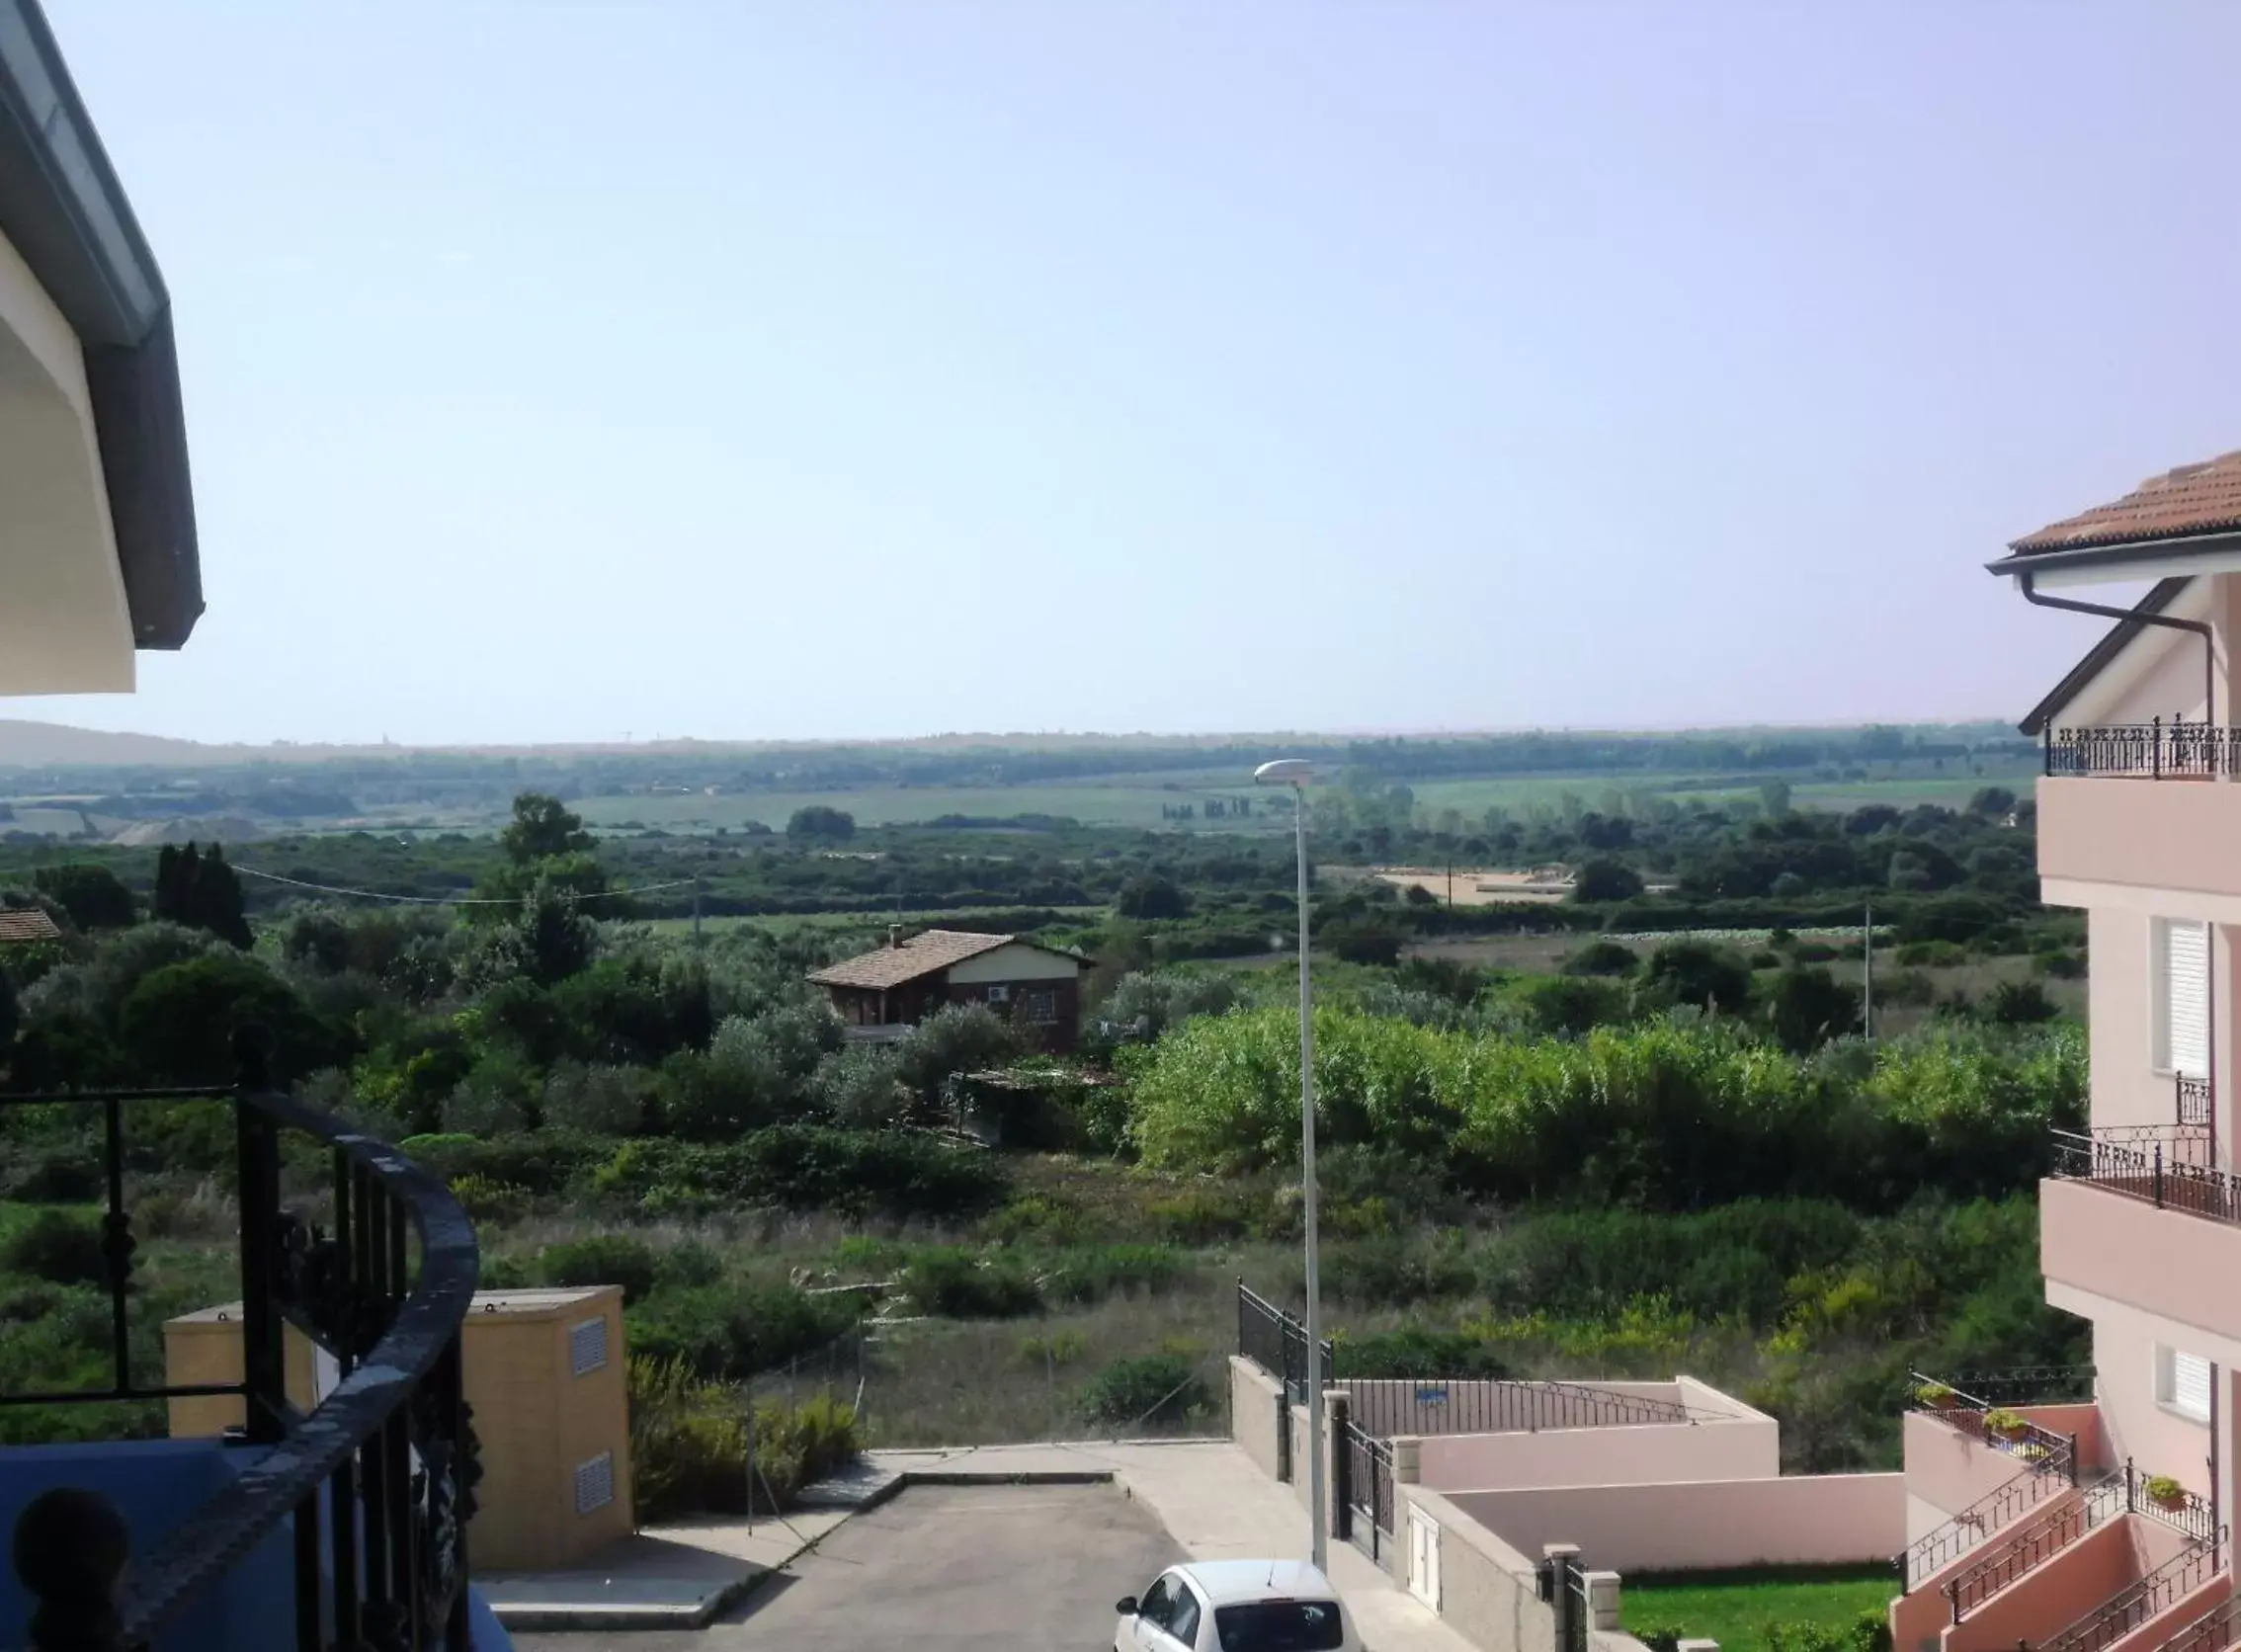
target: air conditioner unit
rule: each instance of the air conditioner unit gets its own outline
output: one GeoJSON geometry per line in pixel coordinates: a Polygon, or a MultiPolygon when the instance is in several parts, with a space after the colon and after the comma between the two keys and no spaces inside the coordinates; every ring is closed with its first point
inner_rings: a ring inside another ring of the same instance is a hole
{"type": "Polygon", "coordinates": [[[1009,1003],[1011,996],[1011,987],[1005,984],[997,984],[987,987],[986,1002],[993,1004],[1009,1003]]]}

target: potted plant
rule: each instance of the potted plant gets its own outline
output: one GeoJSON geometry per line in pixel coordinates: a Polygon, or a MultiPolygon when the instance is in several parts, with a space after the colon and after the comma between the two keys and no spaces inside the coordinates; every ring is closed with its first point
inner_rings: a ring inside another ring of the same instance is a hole
{"type": "Polygon", "coordinates": [[[1984,1413],[1983,1424],[1987,1433],[2011,1441],[2019,1439],[2029,1431],[2031,1424],[2021,1413],[2005,1408],[1995,1408],[1984,1413]]]}
{"type": "Polygon", "coordinates": [[[2186,1506],[2188,1495],[2184,1486],[2173,1477],[2162,1475],[2151,1475],[2143,1482],[2142,1491],[2149,1501],[2168,1511],[2178,1511],[2186,1506]]]}
{"type": "Polygon", "coordinates": [[[1913,1391],[1913,1397],[1920,1408],[1935,1411],[1944,1411],[1955,1408],[1960,1403],[1958,1394],[1950,1386],[1942,1382],[1931,1380],[1919,1384],[1913,1391]]]}

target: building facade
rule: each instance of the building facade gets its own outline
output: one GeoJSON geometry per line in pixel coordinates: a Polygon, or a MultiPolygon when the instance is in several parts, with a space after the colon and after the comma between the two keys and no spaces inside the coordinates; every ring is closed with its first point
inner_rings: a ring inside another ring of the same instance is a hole
{"type": "Polygon", "coordinates": [[[865,1038],[899,1037],[942,1007],[977,1003],[1010,1020],[1037,1048],[1053,1052],[1070,1052],[1078,1043],[1081,1021],[1081,977],[1087,961],[1075,954],[1012,936],[930,930],[905,939],[899,926],[890,929],[887,945],[813,972],[807,979],[823,987],[853,1035],[865,1038]]]}

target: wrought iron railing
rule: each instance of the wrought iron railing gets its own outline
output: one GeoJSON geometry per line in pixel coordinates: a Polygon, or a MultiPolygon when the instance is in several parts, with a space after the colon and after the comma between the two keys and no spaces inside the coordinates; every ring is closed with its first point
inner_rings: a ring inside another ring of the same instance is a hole
{"type": "Polygon", "coordinates": [[[2241,1222],[2241,1179],[2210,1165],[2187,1162],[2159,1140],[2145,1146],[2098,1132],[2090,1136],[2070,1131],[2053,1131],[2055,1176],[2085,1182],[2135,1198],[2224,1222],[2241,1222]]]}
{"type": "Polygon", "coordinates": [[[243,1041],[241,1083],[230,1089],[0,1096],[0,1106],[57,1105],[101,1110],[108,1203],[103,1225],[115,1345],[111,1383],[102,1389],[1,1395],[7,1402],[49,1404],[238,1394],[246,1446],[263,1446],[226,1487],[126,1569],[124,1524],[103,1498],[67,1487],[47,1491],[24,1509],[13,1550],[26,1593],[39,1603],[29,1629],[32,1652],[102,1652],[142,1647],[220,1583],[272,1531],[292,1528],[293,1578],[292,1619],[299,1652],[335,1646],[464,1652],[469,1643],[464,1531],[480,1470],[462,1388],[459,1334],[478,1278],[476,1243],[468,1220],[442,1182],[343,1121],[271,1089],[256,1041],[243,1041]],[[127,1110],[146,1100],[200,1100],[228,1106],[234,1116],[244,1377],[240,1383],[175,1387],[138,1382],[130,1366],[125,1308],[134,1241],[124,1192],[127,1110]],[[332,1169],[331,1232],[282,1201],[282,1131],[297,1131],[324,1142],[332,1169]],[[288,1399],[283,1325],[292,1324],[335,1357],[340,1380],[306,1412],[288,1399]]]}
{"type": "Polygon", "coordinates": [[[1339,1512],[1341,1533],[1363,1547],[1373,1560],[1380,1559],[1383,1547],[1393,1540],[1395,1500],[1391,1442],[1367,1431],[1350,1419],[1345,1427],[1337,1456],[1342,1476],[1333,1505],[1339,1512]]]}
{"type": "Polygon", "coordinates": [[[1943,1585],[1953,1624],[1984,1602],[2060,1554],[2086,1533],[2126,1511],[2128,1477],[2111,1473],[2075,1500],[2065,1497],[2055,1508],[2031,1516],[1983,1546],[1993,1550],[1943,1585]]]}
{"type": "Polygon", "coordinates": [[[2043,765],[2046,776],[2168,779],[2208,779],[2241,773],[2241,730],[2183,718],[2155,718],[2145,723],[2044,730],[2042,740],[2043,765]]]}
{"type": "Polygon", "coordinates": [[[2068,1462],[2033,1461],[1998,1487],[1910,1545],[1895,1561],[1906,1592],[1912,1592],[1941,1570],[1983,1543],[2045,1499],[2068,1489],[2068,1462]]]}
{"type": "MultiPolygon", "coordinates": [[[[2040,1472],[2059,1473],[2069,1484],[2076,1484],[2078,1461],[2075,1436],[2053,1432],[2009,1411],[2007,1406],[1994,1404],[1991,1396],[1919,1372],[1910,1372],[1918,1407],[1989,1446],[2013,1456],[2040,1472]]],[[[2035,1367],[2044,1371],[2065,1370],[2069,1367],[2035,1367]]],[[[1978,1373],[1997,1377],[2000,1373],[1978,1373]]]]}
{"type": "Polygon", "coordinates": [[[2176,1122],[2181,1126],[2208,1128],[2211,1124],[2214,1094],[2211,1080],[2206,1077],[2181,1074],[2175,1076],[2176,1122]]]}
{"type": "MultiPolygon", "coordinates": [[[[1287,1395],[1295,1400],[1304,1396],[1310,1368],[1304,1324],[1238,1281],[1239,1353],[1283,1382],[1287,1395]]],[[[1327,1389],[1333,1380],[1334,1348],[1330,1338],[1320,1341],[1319,1381],[1327,1389]]]]}
{"type": "Polygon", "coordinates": [[[2234,1597],[2187,1625],[2161,1644],[2156,1652],[2224,1652],[2235,1644],[2235,1625],[2241,1618],[2241,1597],[2234,1597]]]}
{"type": "Polygon", "coordinates": [[[2126,1510],[2157,1520],[2176,1528],[2197,1543],[2207,1543],[2216,1536],[2218,1526],[2214,1505],[2193,1492],[2182,1488],[2172,1496],[2161,1498],[2151,1496],[2147,1489],[2152,1477],[2139,1472],[2131,1459],[2127,1459],[2120,1474],[2126,1510]]]}
{"type": "Polygon", "coordinates": [[[2210,1127],[2205,1124],[2172,1123],[2140,1123],[2094,1126],[2089,1133],[2094,1140],[2153,1158],[2159,1148],[2166,1163],[2200,1169],[2214,1168],[2214,1147],[2210,1127]]]}
{"type": "Polygon", "coordinates": [[[1348,1390],[1355,1417],[1373,1432],[1386,1435],[1530,1432],[1611,1426],[1690,1423],[1696,1417],[1684,1403],[1570,1382],[1428,1377],[1413,1379],[1340,1379],[1348,1390]]]}
{"type": "Polygon", "coordinates": [[[1917,1396],[1923,1388],[1945,1387],[1957,1397],[1981,1408],[2091,1402],[2094,1396],[2095,1369],[2094,1365],[2034,1365],[1958,1371],[1944,1379],[1916,1371],[1908,1374],[1917,1396]]]}
{"type": "Polygon", "coordinates": [[[2034,1652],[2101,1652],[2210,1581],[2222,1570],[2225,1534],[2221,1528],[2208,1541],[2191,1543],[2181,1553],[2123,1589],[2051,1637],[2037,1644],[2034,1652]]]}

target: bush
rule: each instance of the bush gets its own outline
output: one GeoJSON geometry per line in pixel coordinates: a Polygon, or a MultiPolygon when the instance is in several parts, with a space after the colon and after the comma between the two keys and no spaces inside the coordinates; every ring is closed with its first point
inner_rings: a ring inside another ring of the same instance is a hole
{"type": "Polygon", "coordinates": [[[1562,974],[1573,976],[1624,976],[1633,973],[1639,961],[1635,952],[1624,945],[1607,940],[1595,940],[1568,954],[1560,966],[1562,974]]]}
{"type": "Polygon", "coordinates": [[[752,1402],[740,1391],[701,1379],[679,1363],[632,1357],[629,1370],[633,1487],[640,1521],[660,1522],[695,1515],[782,1511],[792,1503],[801,1488],[852,1462],[858,1451],[854,1411],[829,1395],[815,1396],[794,1407],[775,1398],[752,1402]]]}
{"type": "Polygon", "coordinates": [[[2034,1025],[2051,1021],[2059,1015],[2059,1008],[2036,980],[1997,982],[1985,1006],[1985,1012],[1992,1022],[2004,1025],[2034,1025]]]}
{"type": "Polygon", "coordinates": [[[0,1198],[34,1203],[87,1203],[103,1198],[105,1184],[100,1153],[89,1140],[74,1143],[28,1148],[11,1145],[0,1167],[0,1198]]]}
{"type": "Polygon", "coordinates": [[[1188,1356],[1164,1353],[1119,1360],[1106,1367],[1088,1386],[1083,1395],[1083,1409],[1090,1420],[1125,1429],[1147,1424],[1180,1422],[1210,1406],[1211,1394],[1195,1362],[1188,1356]]]}
{"type": "Polygon", "coordinates": [[[538,1273],[546,1285],[573,1288],[612,1284],[622,1286],[625,1306],[641,1300],[652,1292],[660,1276],[660,1262],[651,1246],[640,1240],[619,1234],[600,1234],[545,1246],[538,1257],[538,1273]]]}
{"type": "Polygon", "coordinates": [[[976,1258],[969,1252],[954,1248],[930,1248],[915,1255],[902,1272],[903,1288],[919,1313],[958,1319],[1000,1319],[1039,1313],[1043,1305],[1036,1282],[1008,1262],[976,1258]]]}
{"type": "Polygon", "coordinates": [[[1025,1050],[1016,1028],[982,1004],[947,1006],[921,1023],[898,1048],[897,1075],[929,1104],[939,1102],[945,1082],[956,1074],[1002,1067],[1017,1059],[1025,1050]]]}
{"type": "Polygon", "coordinates": [[[1662,1003],[1700,1007],[1731,1015],[1744,1010],[1751,992],[1751,969],[1747,960],[1731,950],[1702,941],[1685,940],[1663,944],[1650,954],[1643,972],[1644,988],[1662,1003]]]}
{"type": "Polygon", "coordinates": [[[811,1297],[793,1286],[778,1283],[662,1288],[626,1311],[627,1341],[633,1352],[658,1361],[682,1362],[694,1374],[712,1380],[741,1380],[821,1348],[849,1329],[852,1311],[832,1298],[811,1297]]]}
{"type": "Polygon", "coordinates": [[[1901,967],[1918,968],[1957,966],[1968,961],[1968,953],[1965,948],[1955,942],[1944,940],[1926,940],[1905,943],[1896,950],[1896,961],[1901,967]]]}
{"type": "Polygon", "coordinates": [[[1169,1288],[1184,1278],[1189,1258],[1170,1246],[1145,1244],[1115,1244],[1082,1248],[1060,1254],[1048,1272],[1044,1286],[1055,1300],[1070,1304],[1092,1304],[1118,1292],[1135,1291],[1158,1292],[1169,1288]]]}
{"type": "Polygon", "coordinates": [[[501,1182],[479,1173],[469,1173],[449,1178],[450,1190],[467,1215],[476,1223],[509,1223],[519,1220],[528,1213],[532,1200],[531,1192],[517,1185],[501,1182]]]}
{"type": "Polygon", "coordinates": [[[1360,1338],[1334,1338],[1334,1375],[1336,1379],[1410,1378],[1506,1379],[1515,1374],[1487,1342],[1464,1333],[1413,1327],[1360,1338]]]}
{"type": "Polygon", "coordinates": [[[857,1132],[814,1126],[779,1126],[750,1133],[738,1141],[717,1145],[696,1145],[656,1139],[638,1139],[622,1145],[591,1177],[590,1192],[649,1213],[744,1207],[825,1208],[860,1216],[872,1213],[950,1221],[969,1219],[1001,1204],[1011,1189],[1003,1165],[988,1154],[949,1146],[933,1136],[901,1132],[857,1132]]]}
{"type": "Polygon", "coordinates": [[[55,1210],[42,1210],[0,1246],[0,1268],[57,1285],[84,1284],[107,1285],[110,1268],[103,1251],[101,1229],[96,1221],[55,1210]]]}

